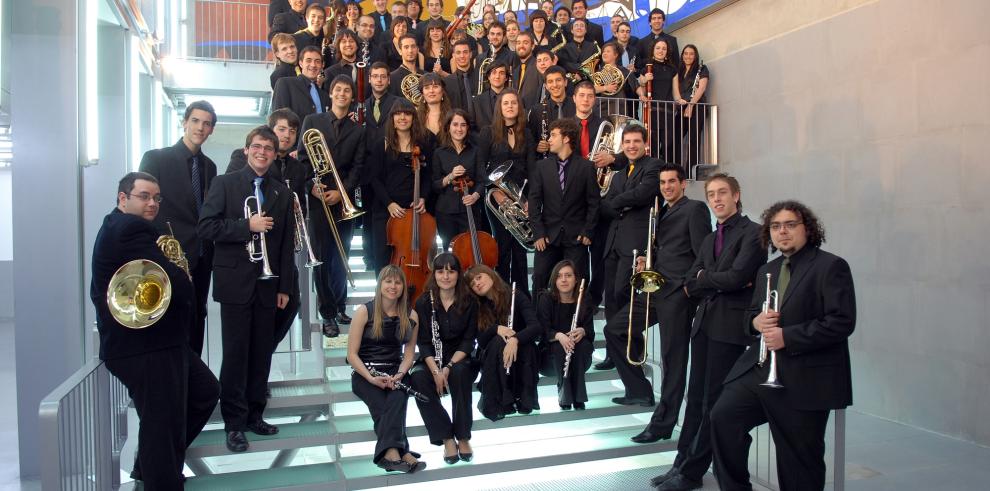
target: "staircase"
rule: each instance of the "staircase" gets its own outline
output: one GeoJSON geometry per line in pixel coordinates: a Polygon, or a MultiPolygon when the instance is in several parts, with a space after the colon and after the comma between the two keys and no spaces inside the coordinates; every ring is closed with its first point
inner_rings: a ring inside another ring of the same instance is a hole
{"type": "MultiPolygon", "coordinates": [[[[615,370],[587,372],[589,400],[586,411],[561,411],[557,403],[555,377],[540,377],[538,391],[542,410],[529,415],[514,415],[492,423],[475,410],[472,440],[475,456],[471,463],[444,464],[441,447],[431,446],[415,401],[408,401],[407,432],[412,450],[419,452],[429,467],[415,474],[386,473],[370,461],[376,440],[371,419],[363,403],[350,391],[350,367],[345,363],[346,347],[324,347],[322,357],[315,353],[325,376],[270,383],[272,394],[265,418],[280,426],[279,434],[267,437],[249,434],[250,448],[245,454],[229,454],[224,445],[225,434],[218,412],[187,452],[187,465],[196,475],[185,484],[188,490],[319,489],[363,489],[498,473],[676,450],[676,439],[641,446],[628,439],[642,430],[653,408],[615,405],[609,400],[624,393],[615,370]]],[[[355,236],[349,261],[357,284],[348,301],[351,306],[364,303],[372,297],[376,278],[363,266],[361,237],[355,236]]],[[[603,316],[595,319],[596,336],[594,357],[596,362],[604,358],[603,316]]],[[[317,325],[313,326],[313,347],[325,346],[317,325]]],[[[343,326],[341,337],[327,345],[340,346],[346,338],[347,328],[343,326]]],[[[475,390],[474,403],[480,395],[475,390]]],[[[444,405],[450,410],[448,397],[444,405]]]]}

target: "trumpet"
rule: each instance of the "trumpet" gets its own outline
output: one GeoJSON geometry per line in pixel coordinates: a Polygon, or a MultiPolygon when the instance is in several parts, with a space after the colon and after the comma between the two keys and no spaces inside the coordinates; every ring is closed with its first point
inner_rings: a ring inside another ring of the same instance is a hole
{"type": "MultiPolygon", "coordinates": [[[[265,231],[264,232],[252,233],[252,238],[247,242],[246,247],[249,257],[252,262],[262,262],[262,271],[258,279],[264,280],[279,277],[273,273],[271,269],[267,250],[266,235],[265,231]]],[[[255,194],[245,198],[243,210],[245,219],[249,220],[253,215],[262,213],[260,194],[259,188],[255,187],[255,194]],[[252,211],[252,200],[257,211],[252,211]]]]}
{"type": "Polygon", "coordinates": [[[522,204],[522,191],[527,181],[524,181],[522,188],[505,179],[513,164],[511,160],[497,167],[489,176],[491,187],[486,191],[485,203],[495,216],[518,242],[529,251],[535,250],[534,243],[535,241],[533,231],[530,225],[528,214],[522,204]]]}
{"type": "MultiPolygon", "coordinates": [[[[322,189],[321,178],[329,174],[333,175],[336,186],[341,195],[341,220],[350,220],[365,213],[354,206],[344,187],[322,133],[314,127],[303,133],[302,140],[315,174],[313,182],[322,189]]],[[[337,227],[329,206],[321,195],[321,202],[347,276],[349,283],[353,289],[355,284],[351,270],[348,263],[348,257],[343,246],[337,227]]]]}
{"type": "MultiPolygon", "coordinates": [[[[769,350],[762,333],[760,337],[759,356],[758,364],[762,367],[766,360],[769,351],[770,367],[768,377],[766,381],[759,385],[767,387],[780,389],[784,387],[778,380],[777,373],[776,352],[769,350]]],[[[762,311],[766,313],[771,310],[778,311],[779,305],[779,291],[770,289],[771,281],[771,274],[767,272],[766,277],[767,282],[766,287],[766,295],[765,300],[762,306],[762,311]]]]}
{"type": "Polygon", "coordinates": [[[630,365],[639,366],[645,364],[647,357],[647,350],[649,339],[649,320],[650,294],[660,290],[665,282],[661,274],[652,269],[652,249],[658,220],[659,200],[655,197],[655,204],[650,210],[648,230],[648,239],[645,253],[646,263],[642,271],[636,272],[636,266],[638,251],[633,250],[633,273],[630,280],[630,292],[626,355],[627,361],[630,365]],[[636,360],[632,359],[632,339],[634,296],[636,292],[646,293],[646,297],[644,313],[644,331],[643,336],[644,342],[642,359],[636,360]]]}
{"type": "Polygon", "coordinates": [[[323,263],[317,259],[314,254],[301,206],[297,193],[291,191],[290,180],[286,179],[286,186],[289,187],[293,197],[293,212],[295,220],[294,238],[295,252],[301,252],[304,248],[307,253],[307,262],[304,267],[312,268],[323,263]]]}
{"type": "MultiPolygon", "coordinates": [[[[580,311],[581,303],[585,286],[585,281],[583,278],[580,284],[579,291],[576,303],[574,315],[573,315],[569,332],[573,332],[577,327],[578,318],[580,311]]],[[[565,353],[565,358],[563,368],[563,377],[567,379],[569,372],[569,367],[573,353],[573,349],[565,353]]]]}
{"type": "MultiPolygon", "coordinates": [[[[510,304],[510,310],[509,315],[507,321],[507,326],[509,330],[513,330],[515,305],[516,303],[516,282],[513,282],[511,294],[512,296],[510,304]]],[[[510,369],[511,365],[505,365],[505,371],[506,375],[510,375],[510,369]]]]}

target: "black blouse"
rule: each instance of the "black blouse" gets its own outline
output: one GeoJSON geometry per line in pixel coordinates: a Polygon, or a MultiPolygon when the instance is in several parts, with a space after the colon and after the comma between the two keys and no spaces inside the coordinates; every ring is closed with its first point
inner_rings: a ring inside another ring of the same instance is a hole
{"type": "MultiPolygon", "coordinates": [[[[529,172],[535,161],[535,142],[529,130],[525,128],[523,132],[524,143],[519,152],[510,148],[507,141],[493,144],[492,127],[485,127],[478,138],[481,162],[485,164],[485,182],[487,186],[487,176],[499,166],[509,161],[514,162],[508,176],[508,180],[521,187],[528,178],[529,172]]],[[[525,188],[522,194],[526,194],[525,188]]]]}
{"type": "Polygon", "coordinates": [[[673,101],[673,95],[672,90],[673,78],[678,75],[676,67],[666,63],[661,63],[654,61],[652,71],[653,76],[651,96],[652,100],[663,101],[673,101]]]}
{"type": "MultiPolygon", "coordinates": [[[[387,209],[389,203],[394,202],[405,208],[409,207],[413,198],[414,173],[411,165],[412,161],[410,152],[401,152],[397,156],[391,152],[386,150],[384,144],[373,145],[369,160],[371,171],[371,183],[376,206],[381,209],[387,209]]],[[[420,198],[428,199],[431,183],[431,169],[432,153],[435,143],[435,138],[432,134],[428,134],[426,141],[419,144],[421,152],[420,157],[420,198]]]]}
{"type": "Polygon", "coordinates": [[[374,307],[374,300],[365,303],[369,321],[365,326],[362,335],[361,345],[358,351],[358,355],[363,363],[388,363],[397,364],[401,363],[403,345],[411,339],[412,329],[416,326],[415,321],[410,320],[410,327],[404,339],[399,338],[399,316],[383,317],[382,337],[378,339],[372,338],[372,327],[374,307]]]}
{"type": "MultiPolygon", "coordinates": [[[[436,318],[439,325],[439,332],[442,343],[443,355],[442,359],[445,364],[450,361],[456,351],[461,351],[469,355],[473,352],[477,334],[477,302],[471,301],[466,305],[462,306],[455,302],[449,309],[444,309],[441,300],[437,297],[435,301],[436,318]]],[[[419,331],[417,342],[421,360],[427,357],[436,357],[436,352],[433,345],[432,338],[433,309],[429,293],[423,293],[416,302],[415,309],[424,328],[419,331]]]]}
{"type": "Polygon", "coordinates": [[[468,193],[478,192],[484,194],[484,183],[487,176],[484,165],[479,159],[478,146],[468,143],[459,155],[453,147],[443,147],[436,150],[433,155],[432,184],[432,193],[437,196],[435,208],[437,213],[452,214],[458,214],[465,213],[466,209],[461,200],[462,196],[455,188],[454,183],[444,186],[443,181],[445,177],[451,173],[454,167],[461,164],[467,170],[465,175],[474,181],[474,185],[469,188],[468,193]]]}
{"type": "MultiPolygon", "coordinates": [[[[514,316],[513,329],[520,344],[531,343],[543,334],[543,329],[539,322],[532,302],[529,296],[521,291],[517,291],[515,296],[516,300],[514,316]]],[[[483,331],[479,325],[478,338],[478,347],[486,347],[497,334],[497,325],[508,325],[500,318],[496,325],[486,326],[483,331]]],[[[494,304],[489,300],[482,298],[480,308],[494,308],[494,304]]]]}
{"type": "MultiPolygon", "coordinates": [[[[700,70],[700,76],[697,75],[697,71],[692,69],[686,76],[682,70],[677,72],[680,94],[682,98],[690,102],[690,101],[695,80],[697,77],[700,85],[700,79],[705,79],[709,78],[708,66],[702,66],[700,70]]],[[[706,103],[707,99],[707,89],[696,103],[706,103]]]]}
{"type": "MultiPolygon", "coordinates": [[[[556,301],[549,292],[543,291],[538,298],[537,313],[539,321],[545,329],[546,341],[553,341],[556,333],[569,333],[575,309],[576,303],[563,303],[556,301]]],[[[585,329],[585,338],[593,343],[595,334],[593,323],[594,307],[586,299],[582,299],[582,311],[578,318],[577,326],[585,329]]]]}
{"type": "MultiPolygon", "coordinates": [[[[424,56],[424,73],[430,73],[434,71],[434,66],[436,62],[437,58],[430,56],[424,56]]],[[[450,62],[449,58],[441,58],[441,63],[440,68],[447,73],[451,73],[450,62]]]]}

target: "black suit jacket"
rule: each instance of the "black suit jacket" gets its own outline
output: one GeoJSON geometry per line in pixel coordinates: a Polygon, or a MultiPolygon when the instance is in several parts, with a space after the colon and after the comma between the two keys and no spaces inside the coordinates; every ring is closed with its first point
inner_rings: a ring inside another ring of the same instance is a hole
{"type": "MultiPolygon", "coordinates": [[[[311,96],[310,87],[311,81],[303,75],[292,77],[283,77],[276,81],[275,88],[273,93],[271,109],[275,110],[283,108],[289,108],[303,121],[307,115],[316,113],[317,109],[311,96]]],[[[329,94],[318,87],[317,91],[319,95],[322,107],[325,111],[331,104],[329,94]]]]}
{"type": "Polygon", "coordinates": [[[189,326],[193,320],[193,287],[186,273],[169,261],[155,243],[160,234],[150,222],[139,216],[127,214],[115,208],[105,218],[96,238],[93,249],[90,296],[95,308],[100,339],[100,359],[105,360],[125,357],[183,345],[187,342],[189,326]],[[110,313],[107,302],[107,292],[110,279],[120,266],[134,259],[147,259],[159,264],[167,273],[172,286],[172,297],[168,308],[163,316],[155,324],[143,329],[133,329],[121,326],[110,313]]]}
{"type": "Polygon", "coordinates": [[[636,58],[635,65],[638,73],[643,73],[643,67],[654,58],[652,51],[656,40],[661,38],[666,40],[668,44],[668,56],[674,60],[674,66],[680,66],[680,53],[677,38],[665,32],[656,35],[651,32],[639,41],[636,46],[636,58]]]}
{"type": "Polygon", "coordinates": [[[274,36],[279,33],[286,33],[291,35],[307,27],[307,23],[303,15],[290,10],[282,13],[275,16],[271,24],[270,30],[268,34],[268,38],[269,44],[274,36]]]}
{"type": "Polygon", "coordinates": [[[263,264],[250,261],[246,247],[253,234],[249,228],[249,221],[244,216],[244,202],[246,197],[254,195],[253,179],[257,176],[251,167],[247,166],[235,173],[218,176],[208,195],[204,205],[198,229],[201,236],[214,241],[216,247],[213,275],[213,297],[216,302],[232,304],[247,304],[253,300],[265,307],[275,307],[276,293],[291,294],[294,289],[294,233],[295,223],[291,205],[291,196],[284,184],[270,175],[266,175],[262,187],[264,195],[263,212],[274,219],[273,227],[265,236],[269,261],[272,271],[279,277],[268,280],[258,280],[263,264]]]}
{"type": "MultiPolygon", "coordinates": [[[[791,257],[791,279],[779,305],[780,319],[785,347],[777,352],[777,371],[779,380],[786,388],[779,392],[790,407],[801,410],[823,410],[844,408],[852,404],[852,390],[850,360],[847,339],[854,332],[856,316],[855,294],[852,276],[848,263],[840,257],[817,248],[806,246],[791,257]]],[[[751,325],[752,318],[760,312],[766,295],[765,275],[770,272],[775,289],[784,257],[779,257],[760,268],[756,276],[756,287],[742,328],[749,334],[754,334],[751,325]]],[[[738,360],[728,375],[726,383],[736,379],[754,367],[758,360],[759,337],[754,337],[754,341],[738,360]]]]}
{"type": "Polygon", "coordinates": [[[446,76],[443,80],[446,93],[450,99],[451,107],[463,109],[469,113],[474,120],[475,116],[473,114],[474,107],[472,101],[477,89],[477,71],[471,70],[467,72],[468,84],[468,90],[466,94],[462,77],[464,72],[452,73],[446,76]]]}
{"type": "Polygon", "coordinates": [[[591,238],[596,224],[600,199],[600,189],[597,184],[596,173],[593,163],[575,154],[571,156],[565,171],[565,185],[562,191],[559,184],[558,164],[556,155],[551,154],[551,158],[545,159],[535,163],[530,173],[529,197],[529,215],[535,238],[548,237],[551,244],[566,246],[575,245],[577,236],[581,235],[591,238]]]}
{"type": "Polygon", "coordinates": [[[747,217],[738,213],[724,222],[723,248],[720,255],[716,260],[714,253],[716,233],[709,233],[702,242],[697,258],[689,271],[684,285],[692,298],[700,299],[692,330],[692,336],[702,329],[710,339],[731,344],[748,345],[752,338],[737,327],[746,319],[746,310],[752,300],[757,270],[766,262],[767,252],[760,242],[760,226],[747,217]]]}
{"type": "Polygon", "coordinates": [[[267,16],[268,26],[272,26],[274,19],[278,14],[291,11],[291,8],[288,0],[270,0],[270,3],[267,16]]]}
{"type": "Polygon", "coordinates": [[[293,64],[283,63],[279,61],[270,76],[270,81],[272,89],[274,90],[277,81],[282,78],[287,77],[293,77],[299,75],[296,65],[293,64]]]}
{"type": "Polygon", "coordinates": [[[480,95],[475,96],[472,103],[473,107],[472,115],[477,128],[483,129],[491,126],[494,116],[495,106],[495,102],[498,96],[490,88],[486,88],[480,95]]]}
{"type": "Polygon", "coordinates": [[[535,56],[531,56],[526,63],[526,76],[521,78],[522,63],[518,56],[514,56],[511,71],[512,86],[515,88],[522,98],[526,109],[531,109],[538,103],[543,85],[543,80],[536,65],[535,56]],[[520,79],[522,78],[522,84],[520,87],[520,79]]]}
{"type": "MultiPolygon", "coordinates": [[[[664,292],[668,294],[680,291],[688,272],[695,261],[704,238],[712,232],[710,214],[707,205],[701,201],[689,199],[685,196],[676,202],[671,208],[660,211],[654,246],[653,268],[661,273],[666,281],[664,292]]],[[[661,205],[665,206],[661,196],[661,205]]]]}
{"type": "MultiPolygon", "coordinates": [[[[600,209],[603,216],[611,221],[605,241],[605,255],[613,251],[620,256],[631,256],[633,249],[644,251],[646,247],[649,211],[659,192],[659,160],[645,156],[638,160],[631,175],[627,177],[627,166],[617,167],[618,173],[614,176],[608,193],[602,201],[600,209]]],[[[598,236],[592,240],[602,240],[598,236]]]]}
{"type": "Polygon", "coordinates": [[[384,127],[390,110],[392,106],[399,98],[386,91],[379,104],[380,108],[380,120],[374,119],[374,95],[369,96],[364,103],[365,107],[365,123],[366,141],[367,145],[380,145],[384,139],[384,127]]]}
{"type": "MultiPolygon", "coordinates": [[[[332,111],[320,114],[313,114],[304,119],[300,133],[300,142],[298,146],[298,158],[307,168],[312,169],[308,154],[305,147],[302,143],[302,135],[309,129],[313,128],[319,130],[323,135],[333,160],[334,165],[349,196],[353,198],[355,189],[360,185],[364,168],[366,148],[364,141],[364,128],[348,117],[339,120],[332,111]]],[[[322,183],[330,190],[337,190],[336,181],[331,173],[322,177],[322,183]]],[[[311,212],[322,213],[322,204],[316,199],[310,199],[311,212]]],[[[330,207],[335,213],[339,213],[340,206],[330,207]]]]}
{"type": "Polygon", "coordinates": [[[391,25],[392,21],[392,15],[388,12],[382,14],[374,11],[369,15],[374,19],[375,25],[375,30],[376,34],[380,34],[387,33],[391,25]],[[385,30],[382,29],[381,20],[383,16],[385,20],[385,30]]]}
{"type": "MultiPolygon", "coordinates": [[[[270,176],[283,182],[287,181],[292,185],[290,189],[298,195],[301,202],[306,199],[306,194],[310,188],[313,170],[289,155],[281,157],[277,156],[269,170],[270,176]]],[[[247,159],[243,149],[236,149],[232,152],[225,174],[235,173],[247,166],[247,159]]]]}
{"type": "MultiPolygon", "coordinates": [[[[190,268],[195,269],[200,258],[199,251],[203,247],[203,257],[208,257],[212,249],[212,242],[202,241],[197,233],[199,214],[191,185],[190,159],[194,156],[181,139],[174,146],[165,148],[150,150],[143,155],[139,170],[157,177],[163,200],[154,224],[161,234],[169,233],[169,222],[187,257],[190,268]]],[[[201,152],[196,154],[203,173],[202,189],[205,197],[217,173],[216,164],[201,152]]]]}

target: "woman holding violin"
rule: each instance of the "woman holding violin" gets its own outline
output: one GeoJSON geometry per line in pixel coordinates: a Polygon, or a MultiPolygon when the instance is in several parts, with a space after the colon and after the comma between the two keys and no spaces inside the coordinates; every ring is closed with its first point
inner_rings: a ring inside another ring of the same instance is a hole
{"type": "Polygon", "coordinates": [[[411,385],[419,392],[428,396],[428,402],[416,401],[433,445],[444,445],[444,461],[451,465],[460,460],[471,461],[473,454],[470,443],[473,418],[472,397],[472,386],[477,374],[472,365],[470,356],[474,350],[477,331],[477,302],[463,278],[461,264],[452,253],[441,253],[434,258],[431,265],[432,272],[422,294],[415,304],[416,313],[423,325],[418,334],[419,360],[410,375],[411,385]],[[441,404],[441,397],[447,394],[451,395],[452,417],[441,404]]]}
{"type": "Polygon", "coordinates": [[[574,409],[583,410],[588,399],[584,374],[591,365],[594,339],[593,318],[595,308],[585,290],[587,283],[577,275],[578,269],[572,261],[566,259],[557,263],[551,273],[551,280],[548,290],[541,292],[537,302],[537,317],[546,330],[546,341],[550,343],[552,362],[557,378],[558,400],[561,409],[566,410],[574,409]]]}

